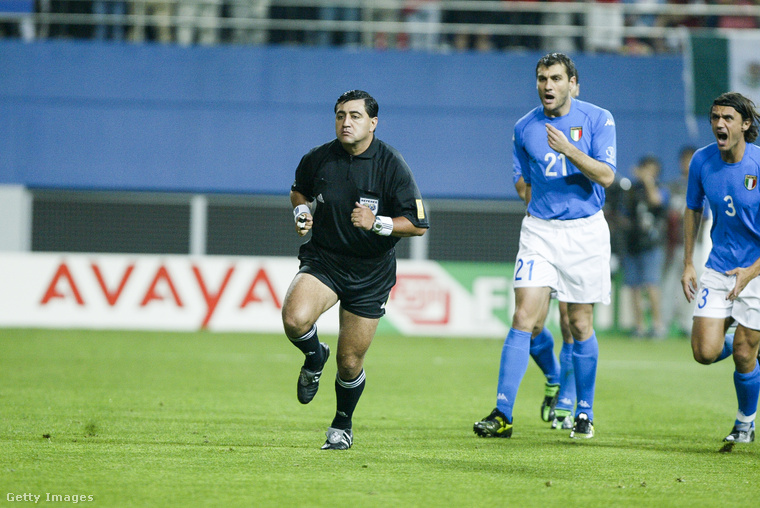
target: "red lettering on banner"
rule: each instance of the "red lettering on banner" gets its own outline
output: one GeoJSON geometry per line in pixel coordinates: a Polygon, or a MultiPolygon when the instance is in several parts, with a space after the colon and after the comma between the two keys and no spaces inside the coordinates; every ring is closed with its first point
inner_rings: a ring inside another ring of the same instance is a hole
{"type": "Polygon", "coordinates": [[[91,267],[104,294],[109,305],[113,307],[117,302],[134,268],[134,264],[129,265],[124,273],[117,289],[113,292],[109,291],[106,285],[100,269],[97,264],[91,262],[91,267]]]}
{"type": "Polygon", "coordinates": [[[230,279],[235,268],[233,266],[229,268],[217,293],[215,295],[208,292],[199,268],[194,264],[192,268],[206,303],[207,307],[207,313],[201,325],[201,329],[206,329],[211,319],[213,313],[230,279]]]}
{"type": "Polygon", "coordinates": [[[423,325],[444,325],[449,323],[450,319],[451,296],[448,289],[439,285],[432,275],[407,275],[403,274],[397,276],[397,282],[390,294],[390,299],[396,308],[408,317],[414,324],[423,325]]]}
{"type": "Polygon", "coordinates": [[[277,309],[281,309],[281,304],[276,294],[272,284],[264,269],[262,267],[257,273],[243,300],[240,305],[241,309],[245,307],[250,303],[259,302],[264,301],[256,295],[255,290],[256,286],[261,282],[265,284],[271,296],[273,303],[277,309]]]}
{"type": "Polygon", "coordinates": [[[67,298],[64,294],[57,289],[58,283],[62,278],[66,280],[78,305],[85,305],[85,303],[81,296],[68,267],[64,261],[59,266],[55,274],[40,303],[43,305],[47,304],[52,298],[67,298]]]}
{"type": "Polygon", "coordinates": [[[142,307],[146,306],[151,300],[163,300],[164,296],[157,293],[156,290],[159,281],[165,281],[169,288],[174,298],[174,300],[178,307],[183,307],[183,303],[182,303],[166,268],[162,265],[158,270],[141,304],[142,307]]]}

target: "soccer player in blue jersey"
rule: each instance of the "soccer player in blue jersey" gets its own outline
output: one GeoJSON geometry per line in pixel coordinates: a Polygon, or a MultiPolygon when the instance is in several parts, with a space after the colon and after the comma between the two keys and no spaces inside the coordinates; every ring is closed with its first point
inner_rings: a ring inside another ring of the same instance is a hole
{"type": "MultiPolygon", "coordinates": [[[[554,338],[550,330],[545,327],[546,314],[535,328],[531,339],[530,354],[546,378],[544,390],[544,397],[540,409],[540,416],[543,421],[551,422],[551,428],[573,429],[573,410],[575,406],[576,390],[572,359],[573,341],[567,314],[567,304],[559,301],[560,328],[563,342],[558,361],[554,353],[554,338]]],[[[527,185],[522,175],[522,168],[518,165],[513,165],[513,181],[519,197],[528,204],[527,197],[527,185]]],[[[571,92],[571,98],[577,98],[580,93],[579,75],[576,68],[576,86],[571,92]]]]}
{"type": "Polygon", "coordinates": [[[495,409],[484,419],[475,423],[472,430],[481,437],[510,437],[513,430],[512,412],[518,388],[527,368],[532,333],[544,316],[552,291],[556,292],[559,301],[566,302],[571,333],[574,339],[572,357],[575,377],[577,402],[574,425],[570,438],[590,438],[594,435],[593,406],[598,355],[598,345],[593,326],[594,303],[610,303],[610,234],[602,209],[605,198],[604,189],[613,182],[616,166],[616,133],[614,119],[608,111],[572,97],[577,82],[575,64],[565,54],[553,53],[540,58],[536,67],[537,90],[541,104],[518,121],[514,130],[513,163],[518,166],[527,186],[528,211],[522,223],[514,277],[516,306],[511,327],[502,351],[495,409]]]}
{"type": "Polygon", "coordinates": [[[757,186],[760,175],[760,148],[753,143],[758,137],[760,118],[753,102],[740,94],[724,93],[713,101],[710,112],[710,122],[716,142],[702,148],[695,153],[690,161],[684,222],[684,269],[681,281],[686,298],[690,301],[696,300],[691,339],[694,358],[699,363],[710,364],[732,354],[735,365],[734,382],[738,403],[738,410],[733,429],[723,441],[732,442],[753,442],[755,435],[755,420],[760,392],[760,368],[758,364],[758,346],[760,342],[760,216],[760,191],[757,186]],[[712,212],[713,224],[711,231],[712,248],[698,286],[693,259],[695,242],[699,229],[705,197],[712,212]],[[734,321],[737,325],[733,340],[725,334],[734,321]]]}

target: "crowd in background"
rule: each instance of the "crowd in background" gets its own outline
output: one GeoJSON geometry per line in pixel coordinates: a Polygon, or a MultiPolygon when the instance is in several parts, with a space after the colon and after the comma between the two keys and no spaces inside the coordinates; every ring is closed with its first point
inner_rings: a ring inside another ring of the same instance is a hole
{"type": "Polygon", "coordinates": [[[516,49],[611,52],[641,54],[680,51],[679,42],[666,37],[630,37],[623,34],[623,27],[759,28],[760,21],[757,17],[737,15],[716,15],[688,16],[669,14],[634,14],[622,8],[627,4],[673,4],[760,5],[760,0],[597,0],[584,13],[559,10],[549,12],[530,11],[530,4],[560,2],[564,0],[518,0],[526,6],[519,10],[452,10],[439,0],[400,0],[397,7],[356,0],[356,8],[345,2],[320,1],[299,3],[272,0],[11,0],[0,3],[0,37],[38,38],[91,38],[104,40],[151,41],[188,45],[241,44],[359,45],[384,49],[388,48],[439,51],[487,51],[516,49]],[[541,35],[520,33],[502,34],[487,30],[459,31],[441,30],[442,24],[457,24],[499,26],[559,26],[594,27],[581,36],[541,35]],[[414,23],[414,30],[375,31],[367,35],[359,31],[362,21],[414,23]],[[288,21],[340,21],[354,23],[341,32],[321,29],[309,30],[301,24],[288,27],[288,21]],[[28,5],[28,12],[3,12],[3,5],[28,5]],[[88,17],[65,19],[44,17],[53,14],[72,14],[88,17]],[[266,20],[278,22],[276,28],[266,27],[266,20]]]}

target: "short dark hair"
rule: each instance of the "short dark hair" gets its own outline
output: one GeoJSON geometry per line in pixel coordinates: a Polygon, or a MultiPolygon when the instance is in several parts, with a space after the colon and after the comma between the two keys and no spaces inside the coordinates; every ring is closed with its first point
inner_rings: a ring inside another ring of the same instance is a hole
{"type": "Polygon", "coordinates": [[[757,111],[754,102],[750,99],[737,92],[727,92],[716,98],[710,108],[710,115],[712,115],[713,107],[718,106],[733,107],[741,116],[743,121],[750,120],[751,124],[748,130],[744,132],[744,138],[746,142],[752,143],[758,138],[759,130],[758,123],[760,123],[760,115],[757,111]]]}
{"type": "Polygon", "coordinates": [[[540,67],[549,67],[556,64],[561,64],[565,67],[568,78],[568,80],[574,76],[576,77],[576,81],[577,83],[578,75],[575,65],[571,58],[562,53],[551,53],[542,57],[538,62],[536,66],[536,76],[538,76],[538,71],[540,67]]]}
{"type": "Polygon", "coordinates": [[[355,100],[364,100],[365,111],[371,119],[378,116],[379,107],[375,99],[370,94],[365,91],[359,90],[350,90],[343,93],[338,99],[334,107],[334,112],[337,112],[338,106],[343,103],[355,100]]]}

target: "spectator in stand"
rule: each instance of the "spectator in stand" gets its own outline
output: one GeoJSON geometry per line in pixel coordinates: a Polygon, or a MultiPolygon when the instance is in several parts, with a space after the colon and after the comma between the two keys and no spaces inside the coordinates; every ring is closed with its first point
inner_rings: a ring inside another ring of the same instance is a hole
{"type": "Polygon", "coordinates": [[[622,47],[624,20],[623,11],[620,4],[620,0],[594,0],[590,6],[586,17],[587,33],[585,40],[585,50],[589,52],[599,52],[618,53],[622,47]]]}
{"type": "Polygon", "coordinates": [[[665,338],[666,332],[661,313],[660,286],[663,268],[668,198],[668,192],[660,186],[658,180],[661,168],[661,164],[658,158],[650,154],[641,159],[634,169],[634,182],[629,191],[625,193],[622,202],[622,214],[627,220],[626,252],[623,259],[624,275],[624,284],[632,289],[635,329],[632,336],[640,338],[648,336],[656,338],[665,338]],[[645,327],[644,292],[648,295],[651,326],[647,331],[645,327]]]}
{"type": "MultiPolygon", "coordinates": [[[[564,53],[571,53],[576,51],[578,44],[575,37],[562,35],[543,36],[542,40],[542,48],[546,51],[558,51],[564,53]]],[[[579,25],[579,14],[562,10],[544,13],[542,19],[542,25],[579,25]]],[[[564,3],[571,2],[574,0],[547,0],[551,2],[564,3]]]]}
{"type": "MultiPolygon", "coordinates": [[[[458,32],[453,34],[450,43],[453,48],[457,51],[468,51],[472,50],[481,51],[490,51],[494,49],[494,41],[491,34],[484,29],[473,32],[458,32]]],[[[463,10],[459,11],[453,10],[444,11],[444,23],[461,24],[487,24],[494,21],[494,13],[489,11],[485,11],[463,10]]]]}
{"type": "MultiPolygon", "coordinates": [[[[404,37],[398,37],[403,34],[389,31],[378,31],[373,34],[373,40],[374,48],[382,50],[392,48],[401,47],[405,46],[404,37]]],[[[370,17],[372,21],[381,22],[396,22],[400,21],[400,9],[385,7],[370,7],[370,17]]]]}
{"type": "MultiPolygon", "coordinates": [[[[704,17],[684,14],[670,14],[662,17],[663,25],[668,28],[683,27],[690,29],[705,27],[704,17]]],[[[677,35],[666,37],[666,50],[673,52],[681,52],[683,49],[683,37],[677,35]]],[[[668,0],[667,4],[678,5],[703,5],[705,0],[668,0]]]]}
{"type": "Polygon", "coordinates": [[[219,37],[219,20],[221,13],[221,0],[177,0],[177,15],[180,19],[177,24],[177,41],[183,45],[189,45],[197,43],[204,45],[214,45],[218,43],[219,37]]]}
{"type": "Polygon", "coordinates": [[[0,16],[6,17],[4,21],[0,21],[0,38],[9,36],[12,37],[19,37],[26,42],[34,40],[35,34],[33,15],[35,8],[35,4],[33,0],[20,0],[13,2],[0,2],[0,16]]]}
{"type": "MultiPolygon", "coordinates": [[[[758,22],[757,18],[750,16],[719,15],[708,21],[708,25],[715,28],[734,29],[758,29],[758,22]]],[[[755,4],[751,1],[747,0],[713,0],[708,2],[717,5],[750,6],[755,4]]]]}
{"type": "Polygon", "coordinates": [[[417,24],[416,29],[409,31],[409,48],[415,50],[421,50],[434,51],[439,48],[440,40],[440,26],[442,17],[442,13],[440,5],[440,0],[407,0],[403,12],[405,22],[417,24]]]}
{"type": "MultiPolygon", "coordinates": [[[[269,9],[271,4],[270,0],[232,0],[229,5],[229,13],[232,18],[247,20],[262,20],[267,18],[269,9]]],[[[266,43],[267,39],[267,33],[265,29],[252,27],[237,27],[232,29],[231,41],[236,44],[249,44],[260,45],[266,43]]]]}
{"type": "Polygon", "coordinates": [[[142,42],[147,39],[167,43],[172,41],[172,10],[173,4],[167,1],[159,0],[131,0],[130,9],[132,15],[137,17],[137,21],[133,25],[129,37],[130,41],[135,42],[142,42]],[[152,18],[150,22],[146,22],[146,15],[152,18]]]}
{"type": "MultiPolygon", "coordinates": [[[[271,6],[269,15],[272,20],[310,20],[317,19],[317,11],[316,7],[306,7],[286,5],[279,5],[275,3],[271,6]]],[[[277,29],[270,31],[269,38],[270,42],[278,44],[302,44],[307,42],[307,33],[303,30],[289,30],[277,29]]],[[[313,39],[312,34],[309,34],[309,39],[313,39]]]]}
{"type": "MultiPolygon", "coordinates": [[[[329,3],[321,5],[318,9],[319,19],[325,21],[360,21],[361,17],[361,9],[358,7],[347,7],[336,4],[329,3]]],[[[329,46],[327,45],[339,44],[353,46],[358,46],[360,39],[360,35],[358,31],[343,30],[335,32],[328,30],[322,30],[316,33],[315,40],[318,45],[329,46]]]]}
{"type": "MultiPolygon", "coordinates": [[[[683,14],[673,14],[666,16],[665,25],[669,27],[675,27],[682,26],[688,28],[701,28],[705,26],[704,18],[699,16],[683,14]]],[[[673,5],[704,5],[704,0],[668,0],[667,3],[673,5]]]]}
{"type": "MultiPolygon", "coordinates": [[[[650,54],[654,52],[666,52],[666,47],[664,39],[653,37],[626,37],[624,51],[629,54],[650,54]]],[[[664,26],[666,22],[666,18],[656,14],[648,14],[628,13],[625,17],[625,26],[630,27],[647,27],[651,28],[664,26]]],[[[652,6],[665,3],[665,0],[623,0],[624,4],[634,4],[652,6]]]]}
{"type": "MultiPolygon", "coordinates": [[[[490,23],[503,23],[507,25],[513,25],[517,27],[532,26],[536,26],[541,24],[541,15],[538,11],[522,10],[508,10],[501,13],[493,13],[490,23]]],[[[499,49],[512,48],[529,49],[531,50],[540,48],[540,39],[538,35],[533,35],[513,34],[515,35],[501,36],[496,38],[496,46],[499,49]]],[[[528,3],[536,3],[536,0],[510,0],[528,3]]],[[[551,49],[556,52],[556,47],[551,49]]]]}
{"type": "Polygon", "coordinates": [[[97,39],[102,40],[110,39],[115,40],[124,40],[124,26],[121,20],[126,13],[126,2],[119,0],[99,0],[94,2],[92,6],[94,17],[100,21],[95,27],[93,36],[97,39]],[[119,16],[120,20],[109,20],[105,18],[111,16],[119,16]]]}

